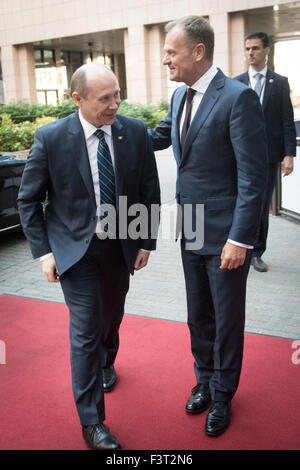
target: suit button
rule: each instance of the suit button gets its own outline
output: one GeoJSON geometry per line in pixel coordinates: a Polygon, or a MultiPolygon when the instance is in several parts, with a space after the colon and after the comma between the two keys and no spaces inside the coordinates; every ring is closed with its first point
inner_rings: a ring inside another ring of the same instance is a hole
{"type": "Polygon", "coordinates": [[[92,215],[91,220],[94,221],[95,219],[94,215],[93,217],[92,215]]]}

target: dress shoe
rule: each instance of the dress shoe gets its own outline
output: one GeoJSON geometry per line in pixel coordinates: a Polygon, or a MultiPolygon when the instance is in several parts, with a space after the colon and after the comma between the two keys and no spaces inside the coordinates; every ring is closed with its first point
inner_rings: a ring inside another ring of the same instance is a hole
{"type": "Polygon", "coordinates": [[[96,450],[114,450],[122,448],[114,436],[111,434],[104,424],[97,424],[99,425],[85,426],[82,431],[84,439],[89,448],[96,450]]]}
{"type": "Polygon", "coordinates": [[[198,384],[192,389],[192,393],[188,400],[186,404],[186,411],[189,413],[194,413],[194,414],[203,412],[204,411],[208,408],[211,398],[209,386],[208,384],[198,384]]]}
{"type": "Polygon", "coordinates": [[[268,270],[268,265],[259,257],[254,257],[256,256],[252,257],[251,263],[256,271],[261,272],[267,272],[268,270]]]}
{"type": "Polygon", "coordinates": [[[108,392],[112,391],[116,384],[117,380],[117,375],[113,365],[110,366],[102,369],[103,377],[103,384],[104,392],[108,392]]]}
{"type": "Polygon", "coordinates": [[[222,434],[228,427],[230,422],[230,402],[214,401],[211,405],[207,417],[205,427],[205,431],[206,435],[211,436],[218,436],[222,434]]]}

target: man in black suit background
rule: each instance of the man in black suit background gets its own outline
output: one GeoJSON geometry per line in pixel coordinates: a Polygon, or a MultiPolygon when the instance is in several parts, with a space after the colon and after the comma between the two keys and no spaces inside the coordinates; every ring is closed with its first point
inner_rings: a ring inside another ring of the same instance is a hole
{"type": "Polygon", "coordinates": [[[252,262],[254,269],[260,272],[267,272],[268,266],[261,258],[266,249],[269,220],[269,211],[273,192],[276,184],[279,164],[281,163],[282,172],[285,177],[293,171],[293,158],[296,154],[296,134],[294,120],[293,109],[290,97],[290,90],[288,79],[274,72],[267,67],[268,56],[270,52],[270,45],[268,35],[262,32],[256,32],[248,35],[245,39],[245,51],[249,66],[248,71],[236,77],[236,79],[254,89],[258,93],[262,106],[265,120],[268,148],[269,169],[268,170],[268,182],[261,220],[255,246],[253,251],[252,262]]]}
{"type": "Polygon", "coordinates": [[[125,300],[129,285],[129,273],[146,266],[151,249],[155,249],[157,228],[148,223],[148,237],[124,236],[124,224],[128,230],[131,219],[125,211],[134,204],[142,204],[150,214],[151,204],[160,204],[160,194],[156,163],[145,125],[142,121],[116,114],[120,103],[119,85],[114,74],[104,66],[97,64],[87,64],[76,70],[71,81],[71,93],[79,110],[75,113],[38,129],[24,170],[18,201],[22,225],[34,258],[42,259],[42,268],[49,282],[60,281],[70,315],[71,366],[74,397],[82,428],[84,438],[89,447],[99,450],[120,448],[120,444],[103,423],[105,419],[103,383],[103,371],[112,375],[112,382],[116,382],[116,375],[113,367],[119,344],[119,327],[123,317],[125,300]],[[114,215],[123,223],[114,228],[114,215]],[[45,214],[42,205],[46,199],[45,214]]]}

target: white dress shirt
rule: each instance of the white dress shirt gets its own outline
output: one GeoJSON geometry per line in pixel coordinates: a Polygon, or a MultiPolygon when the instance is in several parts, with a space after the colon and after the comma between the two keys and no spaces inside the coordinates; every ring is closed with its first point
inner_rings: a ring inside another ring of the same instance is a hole
{"type": "MultiPolygon", "coordinates": [[[[192,103],[190,125],[194,117],[200,104],[204,94],[208,88],[211,82],[215,76],[218,72],[218,68],[214,65],[212,65],[209,70],[194,83],[194,84],[190,87],[196,91],[193,98],[192,103]]],[[[228,242],[238,246],[250,249],[253,249],[253,246],[247,245],[240,242],[234,241],[228,238],[228,242]]],[[[185,114],[186,104],[185,102],[180,122],[180,136],[182,130],[185,114]]]]}
{"type": "Polygon", "coordinates": [[[263,69],[259,71],[259,72],[255,70],[250,66],[248,71],[249,77],[249,87],[250,87],[254,90],[256,82],[256,80],[255,75],[258,73],[262,74],[263,76],[261,79],[262,90],[260,96],[260,101],[262,105],[263,101],[266,80],[267,68],[267,64],[263,69]]]}

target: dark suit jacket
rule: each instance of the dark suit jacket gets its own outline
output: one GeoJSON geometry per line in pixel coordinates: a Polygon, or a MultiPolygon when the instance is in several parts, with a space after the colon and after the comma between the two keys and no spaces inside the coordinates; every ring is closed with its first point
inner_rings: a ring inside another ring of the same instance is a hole
{"type": "MultiPolygon", "coordinates": [[[[296,155],[296,133],[294,121],[293,108],[291,103],[288,79],[268,69],[266,77],[266,81],[262,104],[265,121],[268,147],[268,156],[270,164],[274,164],[283,160],[284,156],[289,155],[296,155]]],[[[248,71],[236,77],[237,80],[249,86],[249,78],[248,71]]]]}
{"type": "Polygon", "coordinates": [[[245,244],[254,245],[256,230],[260,214],[267,178],[267,164],[265,131],[262,110],[256,93],[237,81],[228,78],[219,70],[205,93],[187,134],[183,149],[181,149],[179,137],[179,123],[186,96],[186,86],[179,87],[173,94],[168,115],[157,128],[150,131],[155,151],[172,145],[175,158],[178,166],[177,197],[181,204],[192,204],[195,213],[195,204],[204,204],[204,243],[202,249],[196,251],[202,254],[219,254],[228,238],[245,244]]]}
{"type": "MultiPolygon", "coordinates": [[[[46,125],[37,130],[33,146],[30,152],[23,175],[18,198],[18,203],[22,225],[34,258],[40,257],[49,252],[53,252],[60,276],[81,258],[86,252],[95,230],[96,222],[96,203],[90,167],[83,130],[77,112],[65,118],[46,125]],[[44,215],[41,203],[46,199],[47,193],[47,201],[44,215]]],[[[127,196],[127,206],[137,203],[143,204],[148,208],[153,204],[160,204],[160,192],[155,158],[148,136],[145,124],[141,121],[131,118],[118,115],[112,127],[112,132],[115,160],[116,190],[117,196],[127,196]]],[[[156,239],[135,240],[127,238],[121,240],[124,257],[129,270],[133,274],[133,266],[139,248],[155,249],[156,239]]]]}

